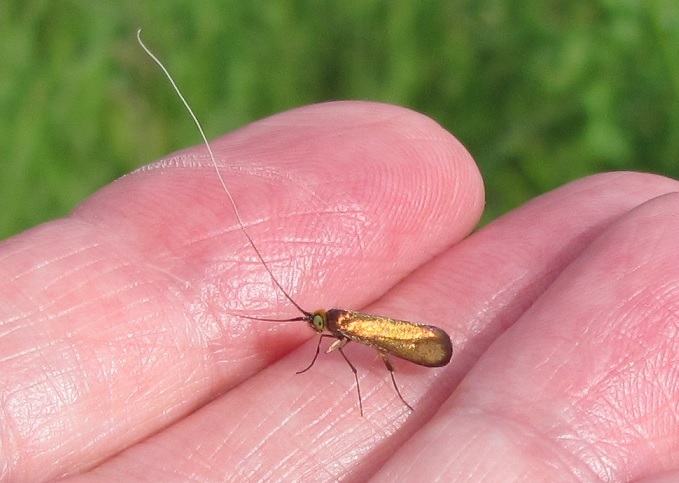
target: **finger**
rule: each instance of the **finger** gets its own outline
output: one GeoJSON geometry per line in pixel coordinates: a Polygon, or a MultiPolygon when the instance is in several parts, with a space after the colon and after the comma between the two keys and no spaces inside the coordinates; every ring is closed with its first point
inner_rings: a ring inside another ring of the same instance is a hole
{"type": "MultiPolygon", "coordinates": [[[[173,155],[147,169],[134,172],[91,197],[70,218],[43,225],[4,243],[0,248],[3,274],[0,292],[5,294],[0,327],[0,385],[2,392],[3,463],[8,475],[36,481],[91,466],[180,418],[284,354],[311,334],[306,327],[289,324],[267,324],[233,318],[228,311],[269,315],[291,311],[244,240],[203,146],[173,155]]],[[[482,206],[482,185],[474,164],[459,143],[429,119],[401,108],[367,103],[336,103],[306,108],[278,115],[215,141],[213,148],[250,232],[281,282],[300,303],[356,300],[357,305],[375,298],[414,268],[466,234],[478,220],[482,206]]]]}
{"type": "MultiPolygon", "coordinates": [[[[619,218],[579,254],[513,326],[489,348],[457,390],[455,399],[439,414],[438,425],[432,425],[403,447],[399,454],[416,453],[422,466],[446,458],[446,466],[439,466],[437,474],[442,479],[477,478],[552,481],[569,475],[574,480],[632,480],[662,471],[677,468],[676,452],[678,420],[673,409],[679,396],[675,362],[679,348],[675,334],[679,259],[675,244],[679,198],[675,193],[656,198],[619,218]],[[415,449],[434,436],[444,450],[426,454],[415,449]]],[[[397,454],[384,477],[404,468],[397,454]]]]}
{"type": "Polygon", "coordinates": [[[364,478],[374,473],[410,437],[417,434],[415,446],[405,445],[394,459],[391,476],[404,474],[424,479],[441,471],[440,462],[450,459],[450,446],[446,438],[456,430],[446,425],[445,414],[426,423],[459,381],[479,347],[486,348],[489,337],[482,332],[499,333],[510,324],[509,317],[518,317],[517,306],[527,307],[577,254],[620,215],[649,198],[676,188],[677,184],[663,178],[633,174],[614,174],[582,180],[541,198],[483,230],[416,271],[369,310],[395,309],[394,316],[411,315],[418,307],[423,314],[420,320],[445,323],[458,343],[452,364],[443,369],[423,369],[397,363],[397,377],[407,401],[415,405],[415,412],[409,413],[398,400],[379,360],[367,350],[353,350],[364,390],[365,418],[359,418],[350,374],[340,358],[323,362],[323,366],[297,377],[292,373],[301,367],[299,351],[312,355],[314,347],[304,347],[175,426],[97,469],[92,475],[106,479],[135,467],[138,473],[163,478],[186,470],[206,478],[300,478],[312,474],[317,479],[364,478]],[[498,251],[497,246],[510,246],[521,239],[521,249],[498,251]],[[573,221],[568,224],[554,222],[558,219],[573,221]],[[497,263],[487,263],[492,253],[497,263]],[[599,208],[584,210],[590,203],[599,208]],[[553,271],[545,266],[549,263],[557,267],[553,271]],[[439,319],[426,319],[434,313],[439,319]],[[516,302],[518,294],[526,298],[516,302]]]}

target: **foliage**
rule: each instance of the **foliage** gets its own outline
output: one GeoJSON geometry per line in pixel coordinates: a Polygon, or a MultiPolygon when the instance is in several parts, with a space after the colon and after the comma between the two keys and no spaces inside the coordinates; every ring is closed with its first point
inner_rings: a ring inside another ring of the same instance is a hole
{"type": "Polygon", "coordinates": [[[144,29],[146,39],[167,63],[212,137],[270,114],[301,105],[335,99],[367,99],[403,105],[431,116],[456,135],[476,158],[487,182],[487,221],[537,195],[581,176],[605,170],[643,170],[679,178],[679,4],[669,0],[570,1],[506,0],[444,1],[341,1],[239,2],[231,0],[148,2],[20,1],[0,1],[0,126],[0,239],[49,219],[67,214],[77,203],[114,178],[177,149],[199,142],[195,129],[155,67],[135,43],[136,28],[144,29]]]}

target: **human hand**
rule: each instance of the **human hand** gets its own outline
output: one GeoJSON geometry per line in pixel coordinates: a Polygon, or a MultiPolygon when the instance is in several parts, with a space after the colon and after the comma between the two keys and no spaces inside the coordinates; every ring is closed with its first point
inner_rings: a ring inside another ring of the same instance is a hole
{"type": "Polygon", "coordinates": [[[294,110],[253,124],[212,143],[223,174],[256,244],[283,286],[307,310],[339,306],[439,326],[450,333],[455,353],[449,366],[432,370],[394,359],[399,389],[416,411],[410,412],[399,400],[376,351],[351,343],[346,351],[359,372],[365,416],[360,418],[353,376],[339,354],[325,355],[304,375],[294,374],[310,362],[317,340],[306,324],[253,321],[235,315],[284,318],[298,315],[271,282],[240,230],[203,146],[187,149],[113,183],[87,200],[69,218],[42,225],[0,244],[0,325],[0,469],[4,481],[42,481],[66,475],[66,481],[195,481],[306,480],[444,481],[636,479],[676,468],[678,379],[676,375],[679,262],[675,253],[678,182],[646,174],[612,173],[586,178],[536,199],[463,240],[477,222],[484,202],[480,175],[463,147],[432,121],[399,107],[362,103],[333,103],[294,110]]]}

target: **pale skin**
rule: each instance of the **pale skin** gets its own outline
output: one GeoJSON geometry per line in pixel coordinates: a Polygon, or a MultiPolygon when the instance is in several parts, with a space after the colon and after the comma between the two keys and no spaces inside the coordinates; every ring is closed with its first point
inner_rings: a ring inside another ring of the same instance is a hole
{"type": "Polygon", "coordinates": [[[290,295],[307,311],[336,306],[439,326],[451,335],[454,351],[450,365],[432,370],[394,359],[395,376],[411,413],[398,398],[377,352],[351,342],[343,349],[359,371],[365,416],[360,417],[353,376],[338,352],[322,354],[314,367],[300,376],[294,373],[308,365],[317,344],[312,330],[303,323],[282,324],[238,318],[234,314],[286,318],[299,315],[272,284],[241,233],[201,144],[113,183],[84,202],[70,217],[40,226],[0,244],[0,475],[3,481],[45,481],[66,475],[64,481],[242,481],[246,480],[447,481],[670,481],[679,476],[679,195],[679,182],[640,173],[608,173],[582,179],[538,198],[468,237],[483,210],[483,184],[473,159],[453,137],[432,121],[399,107],[364,103],[333,103],[287,112],[212,141],[217,160],[255,242],[290,295]]]}

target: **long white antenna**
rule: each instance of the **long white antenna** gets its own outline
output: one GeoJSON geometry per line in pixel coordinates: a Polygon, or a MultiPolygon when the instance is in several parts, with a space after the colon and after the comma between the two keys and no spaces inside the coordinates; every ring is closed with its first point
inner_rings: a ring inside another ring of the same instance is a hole
{"type": "Polygon", "coordinates": [[[239,225],[243,233],[272,280],[284,295],[299,311],[305,315],[311,315],[299,306],[285,290],[276,278],[261,254],[245,227],[236,204],[229,190],[221,173],[210,145],[207,139],[201,124],[175,82],[169,72],[163,64],[150,50],[141,39],[141,29],[137,29],[137,39],[139,44],[149,56],[161,69],[173,88],[193,120],[199,132],[206,147],[218,178],[228,198],[239,225]]]}

